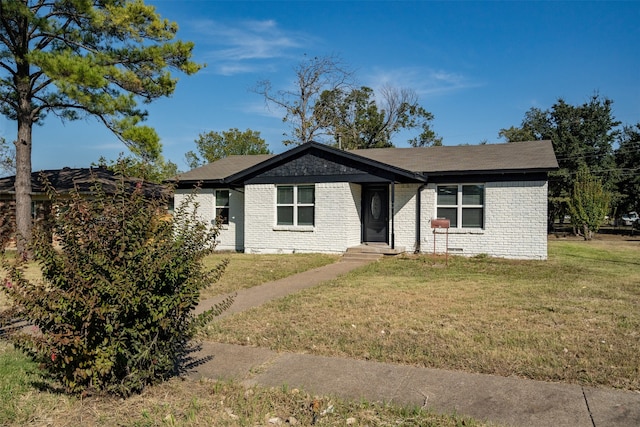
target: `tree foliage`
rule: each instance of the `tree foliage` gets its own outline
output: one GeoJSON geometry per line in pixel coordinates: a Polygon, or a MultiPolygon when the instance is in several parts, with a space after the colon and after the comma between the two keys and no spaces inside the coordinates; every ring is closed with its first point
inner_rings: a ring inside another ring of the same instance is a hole
{"type": "Polygon", "coordinates": [[[63,120],[74,120],[92,116],[108,128],[134,152],[157,156],[160,152],[159,138],[153,129],[142,124],[148,113],[137,106],[139,102],[147,103],[173,93],[177,80],[171,75],[170,70],[178,70],[188,74],[194,73],[201,67],[190,60],[193,44],[174,40],[177,30],[177,25],[159,16],[153,7],[140,0],[33,0],[4,1],[0,2],[0,112],[17,123],[16,154],[16,215],[19,249],[24,250],[31,237],[30,213],[32,129],[33,125],[42,123],[47,114],[53,114],[63,120]]]}
{"type": "Polygon", "coordinates": [[[285,145],[300,144],[318,139],[326,125],[322,122],[318,122],[313,113],[317,101],[325,90],[333,90],[351,86],[352,72],[345,66],[340,58],[335,56],[318,56],[311,58],[307,57],[294,68],[295,81],[292,89],[274,90],[269,80],[259,81],[253,92],[263,96],[267,105],[271,105],[284,110],[283,122],[290,124],[291,129],[283,142],[285,145]]]}
{"type": "Polygon", "coordinates": [[[103,166],[115,172],[120,172],[129,177],[142,179],[146,181],[159,184],[167,180],[174,178],[178,173],[178,167],[175,163],[166,160],[161,155],[152,160],[146,160],[135,155],[121,156],[116,160],[108,160],[102,156],[95,165],[98,166],[103,166]]]}
{"type": "Polygon", "coordinates": [[[141,184],[132,188],[123,178],[114,194],[107,194],[96,181],[91,200],[75,192],[67,199],[59,199],[50,185],[48,189],[53,201],[52,224],[42,223],[35,229],[34,254],[42,269],[43,283],[35,283],[26,279],[19,265],[12,265],[2,288],[14,305],[0,317],[5,323],[17,319],[27,320],[33,326],[15,331],[9,336],[15,345],[30,355],[70,392],[103,392],[126,396],[177,373],[197,327],[223,310],[231,303],[231,299],[196,317],[192,311],[198,302],[200,290],[210,286],[222,273],[225,262],[210,270],[203,269],[201,261],[214,247],[217,230],[199,221],[196,213],[187,202],[178,208],[173,218],[162,213],[166,201],[163,197],[150,200],[143,196],[141,184]],[[52,244],[51,232],[59,243],[59,249],[52,244]]]}
{"type": "MultiPolygon", "coordinates": [[[[613,101],[595,94],[586,102],[581,105],[570,105],[561,98],[547,110],[532,108],[526,113],[521,126],[501,130],[499,134],[510,142],[547,139],[552,141],[560,169],[550,173],[549,192],[550,210],[549,208],[550,220],[556,217],[562,217],[567,210],[569,198],[579,169],[583,166],[587,167],[592,173],[600,178],[606,191],[613,192],[618,179],[613,147],[619,132],[617,128],[620,124],[614,117],[612,111],[613,101]]],[[[617,202],[618,197],[614,194],[613,203],[617,202]]]]}
{"type": "Polygon", "coordinates": [[[570,199],[569,208],[572,223],[578,232],[582,234],[585,240],[591,240],[593,233],[597,232],[602,224],[609,209],[610,193],[605,190],[600,180],[593,176],[585,165],[581,165],[576,177],[570,199]]]}
{"type": "Polygon", "coordinates": [[[622,131],[619,140],[618,148],[615,152],[616,162],[619,170],[620,178],[618,185],[618,191],[622,196],[619,205],[619,212],[622,213],[630,211],[640,211],[640,122],[632,126],[625,126],[622,131]]]}
{"type": "Polygon", "coordinates": [[[201,134],[195,142],[198,153],[190,151],[185,154],[186,160],[190,168],[195,168],[231,155],[242,155],[271,154],[265,140],[260,137],[260,132],[254,131],[248,129],[241,133],[237,128],[233,128],[226,131],[218,132],[212,131],[201,134]]]}
{"type": "Polygon", "coordinates": [[[414,146],[442,145],[442,141],[429,126],[434,116],[418,104],[416,93],[409,89],[398,89],[388,86],[383,87],[376,96],[372,88],[364,86],[354,88],[354,75],[343,64],[339,58],[330,57],[316,57],[302,61],[295,69],[296,79],[292,89],[274,91],[270,81],[260,81],[254,91],[264,97],[268,105],[273,105],[286,111],[283,120],[291,125],[291,130],[283,144],[302,144],[310,141],[327,142],[346,149],[389,147],[393,146],[392,137],[403,130],[421,129],[421,133],[407,142],[414,146]]]}
{"type": "Polygon", "coordinates": [[[15,174],[15,148],[10,145],[2,138],[0,141],[0,173],[4,173],[15,174]]]}
{"type": "Polygon", "coordinates": [[[442,145],[440,140],[429,126],[434,116],[418,104],[415,92],[408,89],[398,89],[388,86],[383,87],[379,94],[380,101],[376,102],[374,91],[368,87],[364,86],[347,91],[341,88],[324,91],[314,107],[314,116],[317,123],[323,123],[329,134],[333,136],[335,145],[348,149],[384,148],[393,146],[392,137],[402,130],[410,130],[418,128],[422,130],[420,135],[407,141],[414,146],[442,145]]]}

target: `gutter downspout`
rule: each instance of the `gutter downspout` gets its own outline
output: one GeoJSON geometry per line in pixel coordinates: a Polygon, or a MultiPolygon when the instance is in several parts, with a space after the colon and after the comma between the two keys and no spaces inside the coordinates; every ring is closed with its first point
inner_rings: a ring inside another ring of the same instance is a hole
{"type": "Polygon", "coordinates": [[[395,222],[395,179],[391,184],[391,239],[391,249],[394,250],[395,248],[395,226],[394,228],[395,222]]]}
{"type": "Polygon", "coordinates": [[[423,189],[427,187],[427,183],[425,182],[418,188],[416,196],[416,242],[415,247],[414,254],[419,254],[421,251],[421,193],[423,189]]]}

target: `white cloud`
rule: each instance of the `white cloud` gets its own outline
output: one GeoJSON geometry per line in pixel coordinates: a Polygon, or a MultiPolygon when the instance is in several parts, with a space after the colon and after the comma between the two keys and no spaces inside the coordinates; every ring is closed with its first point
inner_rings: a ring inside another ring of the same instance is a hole
{"type": "Polygon", "coordinates": [[[470,78],[462,74],[449,71],[418,67],[406,67],[390,70],[374,69],[374,71],[367,79],[371,87],[376,90],[382,86],[389,85],[393,87],[413,89],[419,96],[426,95],[433,95],[442,94],[474,87],[482,86],[482,84],[474,81],[470,78]]]}
{"type": "Polygon", "coordinates": [[[225,75],[231,75],[262,70],[269,66],[269,62],[275,60],[292,56],[292,51],[305,47],[312,41],[311,37],[305,34],[282,30],[274,20],[249,20],[230,24],[212,20],[202,20],[194,23],[192,29],[199,33],[196,45],[205,47],[204,59],[215,72],[225,75]]]}

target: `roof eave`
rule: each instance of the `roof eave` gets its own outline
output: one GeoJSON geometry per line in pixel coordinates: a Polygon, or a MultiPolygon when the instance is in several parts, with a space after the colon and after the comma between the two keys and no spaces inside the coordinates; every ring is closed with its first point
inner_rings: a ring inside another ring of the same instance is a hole
{"type": "Polygon", "coordinates": [[[556,167],[553,168],[545,167],[543,168],[513,169],[495,169],[473,170],[440,171],[434,171],[424,172],[425,176],[427,174],[431,176],[474,175],[490,174],[495,175],[518,174],[527,174],[548,173],[559,169],[556,167]]]}

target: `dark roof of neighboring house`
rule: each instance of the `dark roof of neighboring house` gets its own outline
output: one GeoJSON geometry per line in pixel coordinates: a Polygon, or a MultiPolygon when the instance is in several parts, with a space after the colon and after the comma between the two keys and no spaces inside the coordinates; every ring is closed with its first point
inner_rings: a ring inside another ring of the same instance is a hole
{"type": "MultiPolygon", "coordinates": [[[[32,194],[45,194],[45,188],[43,178],[44,177],[58,193],[68,193],[75,189],[82,194],[88,194],[92,192],[92,187],[96,184],[100,184],[106,193],[115,192],[117,183],[123,177],[104,167],[96,167],[94,168],[66,168],[54,170],[45,170],[31,173],[32,189],[32,194]]],[[[136,185],[140,185],[146,197],[157,197],[168,190],[165,186],[147,182],[136,178],[125,178],[125,183],[132,190],[136,185]]],[[[8,177],[0,178],[0,196],[7,195],[15,195],[15,176],[8,177]]]]}
{"type": "Polygon", "coordinates": [[[227,178],[233,179],[247,171],[267,167],[279,158],[285,157],[294,150],[301,151],[306,149],[324,147],[349,158],[388,166],[407,173],[415,173],[427,175],[439,175],[524,172],[546,172],[557,169],[558,165],[551,141],[530,141],[514,143],[410,148],[389,148],[343,151],[313,142],[302,145],[279,155],[236,155],[227,157],[177,176],[179,182],[194,182],[225,183],[227,178]]]}

